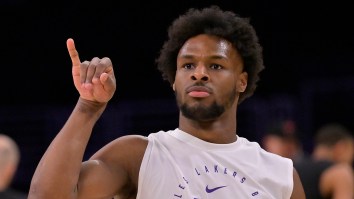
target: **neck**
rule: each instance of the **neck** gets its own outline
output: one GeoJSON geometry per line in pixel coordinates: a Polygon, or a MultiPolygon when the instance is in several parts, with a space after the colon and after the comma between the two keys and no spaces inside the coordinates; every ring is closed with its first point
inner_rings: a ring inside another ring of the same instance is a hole
{"type": "Polygon", "coordinates": [[[180,129],[198,138],[208,142],[220,144],[225,144],[235,142],[237,138],[236,133],[236,114],[230,115],[225,115],[225,113],[220,117],[214,120],[210,121],[200,121],[192,120],[188,118],[184,117],[182,113],[180,113],[179,125],[179,129],[180,129]]]}

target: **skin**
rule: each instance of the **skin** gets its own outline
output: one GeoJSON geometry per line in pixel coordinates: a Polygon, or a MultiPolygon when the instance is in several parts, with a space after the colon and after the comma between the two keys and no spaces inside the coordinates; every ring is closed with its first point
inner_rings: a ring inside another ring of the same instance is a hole
{"type": "MultiPolygon", "coordinates": [[[[49,147],[40,162],[32,179],[29,195],[29,199],[40,198],[112,198],[115,194],[121,199],[129,199],[136,198],[138,183],[139,170],[147,144],[146,138],[135,135],[123,136],[111,142],[96,153],[87,161],[82,163],[83,155],[94,125],[104,110],[107,103],[112,97],[116,87],[112,64],[108,58],[95,58],[90,62],[85,61],[81,63],[72,39],[68,39],[67,46],[73,64],[72,73],[75,86],[80,95],[78,102],[71,115],[64,126],[49,147]]],[[[180,129],[208,142],[217,143],[230,143],[236,141],[236,112],[239,93],[244,91],[247,85],[247,73],[243,72],[243,62],[236,49],[227,41],[214,36],[199,35],[188,40],[180,50],[177,59],[177,68],[175,82],[173,86],[178,104],[186,107],[180,112],[179,123],[180,129]],[[217,111],[209,111],[211,106],[216,104],[221,109],[217,111]],[[196,110],[199,114],[188,114],[196,110]],[[197,83],[198,87],[194,87],[197,83]]],[[[305,199],[301,183],[294,169],[294,190],[291,199],[305,199]]]]}
{"type": "Polygon", "coordinates": [[[9,137],[5,135],[0,134],[0,191],[7,189],[10,185],[13,179],[17,169],[19,161],[20,156],[15,142],[9,137]]]}

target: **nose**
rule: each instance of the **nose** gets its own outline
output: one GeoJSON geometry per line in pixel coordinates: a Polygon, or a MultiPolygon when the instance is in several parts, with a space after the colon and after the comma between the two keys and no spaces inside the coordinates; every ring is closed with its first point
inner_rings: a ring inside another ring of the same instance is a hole
{"type": "Polygon", "coordinates": [[[191,77],[192,80],[196,80],[207,81],[209,80],[209,75],[206,67],[201,65],[198,65],[195,69],[191,77]]]}

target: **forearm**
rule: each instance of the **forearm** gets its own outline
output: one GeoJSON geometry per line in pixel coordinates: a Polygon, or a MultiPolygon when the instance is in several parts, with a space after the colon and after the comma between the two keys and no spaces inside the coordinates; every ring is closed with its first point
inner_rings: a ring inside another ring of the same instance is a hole
{"type": "Polygon", "coordinates": [[[80,98],[77,104],[69,118],[63,127],[48,148],[38,165],[32,180],[29,194],[29,198],[75,198],[76,192],[76,186],[78,181],[83,158],[84,153],[92,132],[93,127],[103,112],[106,106],[105,104],[91,103],[80,98]]]}

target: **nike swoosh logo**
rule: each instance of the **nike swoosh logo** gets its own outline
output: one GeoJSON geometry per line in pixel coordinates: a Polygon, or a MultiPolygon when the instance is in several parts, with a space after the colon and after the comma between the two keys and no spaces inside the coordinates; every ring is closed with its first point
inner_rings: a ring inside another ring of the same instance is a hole
{"type": "Polygon", "coordinates": [[[219,189],[226,187],[227,186],[221,186],[209,189],[207,184],[205,191],[206,190],[207,193],[211,193],[219,189]]]}

